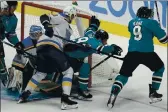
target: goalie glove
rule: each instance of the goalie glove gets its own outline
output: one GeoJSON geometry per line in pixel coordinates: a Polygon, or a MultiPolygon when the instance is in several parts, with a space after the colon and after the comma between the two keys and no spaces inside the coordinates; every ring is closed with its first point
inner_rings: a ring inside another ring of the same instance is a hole
{"type": "Polygon", "coordinates": [[[121,55],[122,51],[123,52],[122,48],[114,44],[112,44],[112,45],[114,49],[112,53],[114,55],[122,56],[121,55]]]}
{"type": "Polygon", "coordinates": [[[89,27],[94,27],[96,31],[97,31],[100,25],[100,23],[99,19],[98,19],[94,16],[92,16],[90,22],[89,27]]]}

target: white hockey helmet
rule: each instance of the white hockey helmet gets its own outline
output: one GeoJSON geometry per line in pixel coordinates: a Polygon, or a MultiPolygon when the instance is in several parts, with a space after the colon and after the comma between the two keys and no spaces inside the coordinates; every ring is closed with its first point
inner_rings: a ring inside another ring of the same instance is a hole
{"type": "Polygon", "coordinates": [[[63,13],[67,16],[71,18],[73,14],[74,17],[78,16],[77,15],[77,11],[75,7],[73,6],[66,6],[68,7],[64,8],[63,13]]]}
{"type": "Polygon", "coordinates": [[[8,5],[6,1],[2,1],[1,3],[0,1],[0,8],[2,12],[3,10],[8,8],[8,5]]]}

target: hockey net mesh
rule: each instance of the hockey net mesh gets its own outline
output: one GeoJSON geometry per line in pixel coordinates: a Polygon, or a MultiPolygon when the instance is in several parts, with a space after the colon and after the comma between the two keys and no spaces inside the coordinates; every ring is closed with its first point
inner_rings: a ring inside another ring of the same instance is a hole
{"type": "MultiPolygon", "coordinates": [[[[21,38],[23,39],[28,36],[29,32],[29,29],[31,25],[38,25],[42,26],[39,19],[39,16],[43,14],[50,14],[53,10],[55,14],[56,13],[61,12],[62,10],[65,6],[58,5],[44,4],[41,2],[37,4],[38,3],[28,2],[24,2],[22,3],[21,16],[21,38]]],[[[90,86],[94,87],[95,86],[107,86],[111,85],[112,81],[109,81],[108,78],[112,75],[113,71],[110,64],[111,63],[105,62],[104,63],[95,68],[92,72],[91,71],[92,77],[90,82],[90,86]]],[[[94,54],[93,53],[92,58],[90,63],[92,66],[92,67],[104,59],[107,56],[100,56],[96,54],[94,54]]],[[[80,15],[80,17],[85,28],[87,28],[89,23],[89,16],[81,13],[82,12],[78,13],[78,18],[80,15]]],[[[80,37],[79,34],[78,30],[74,21],[71,25],[71,26],[73,30],[73,37],[77,38],[80,37]]]]}

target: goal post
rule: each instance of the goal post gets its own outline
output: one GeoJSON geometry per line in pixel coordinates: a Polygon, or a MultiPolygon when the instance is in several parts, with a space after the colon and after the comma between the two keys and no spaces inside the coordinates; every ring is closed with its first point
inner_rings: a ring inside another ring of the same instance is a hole
{"type": "MultiPolygon", "coordinates": [[[[39,8],[43,10],[46,10],[56,12],[58,13],[63,11],[63,9],[59,9],[54,7],[45,6],[43,5],[30,2],[23,2],[21,8],[21,39],[24,39],[24,24],[25,20],[26,8],[25,10],[26,6],[34,7],[35,8],[39,8]]],[[[77,17],[82,17],[80,18],[87,19],[89,21],[91,17],[90,16],[78,13],[77,12],[77,17]]]]}
{"type": "MultiPolygon", "coordinates": [[[[26,8],[27,7],[31,7],[35,9],[33,10],[38,9],[44,10],[42,11],[40,11],[38,12],[42,14],[40,15],[51,12],[52,11],[58,13],[62,12],[63,10],[64,9],[60,9],[55,7],[46,6],[44,5],[31,2],[22,2],[21,7],[21,39],[22,41],[25,37],[25,28],[26,16],[25,16],[27,11],[26,8]],[[45,10],[47,11],[44,11],[45,10]]],[[[88,21],[87,23],[89,24],[89,21],[91,17],[88,15],[77,13],[77,17],[79,17],[83,19],[86,19],[88,21]]],[[[91,56],[89,56],[88,60],[88,64],[89,62],[91,66],[91,56]]],[[[91,87],[91,78],[90,76],[89,83],[89,87],[91,87]]],[[[35,15],[36,15],[35,12],[30,14],[35,15]]],[[[91,74],[90,75],[91,77],[91,74]]]]}
{"type": "MultiPolygon", "coordinates": [[[[49,14],[52,12],[59,13],[63,11],[63,8],[66,6],[62,6],[54,4],[46,4],[41,2],[43,1],[41,1],[37,3],[33,2],[22,2],[21,7],[21,40],[22,40],[29,35],[28,33],[31,25],[38,25],[42,26],[39,19],[40,15],[45,14],[49,14]]],[[[108,81],[109,76],[114,73],[113,72],[111,65],[114,62],[110,62],[106,61],[91,71],[89,81],[89,87],[94,86],[100,86],[104,85],[104,84],[108,86],[111,85],[111,81],[108,81]]],[[[90,56],[89,55],[88,60],[87,60],[91,67],[91,68],[104,59],[107,56],[102,56],[94,54],[90,56]]],[[[83,12],[80,10],[81,11],[77,11],[77,17],[80,17],[85,28],[87,28],[88,27],[91,16],[85,12],[83,12]]],[[[72,37],[76,37],[76,38],[80,37],[79,30],[79,29],[74,21],[73,21],[71,25],[73,32],[73,33],[72,37]]],[[[49,3],[50,1],[46,2],[49,3]]],[[[118,66],[117,64],[116,66],[118,66]]]]}

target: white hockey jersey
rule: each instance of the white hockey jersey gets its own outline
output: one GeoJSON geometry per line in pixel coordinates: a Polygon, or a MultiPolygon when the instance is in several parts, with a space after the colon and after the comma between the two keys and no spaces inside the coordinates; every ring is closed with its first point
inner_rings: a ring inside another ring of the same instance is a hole
{"type": "MultiPolygon", "coordinates": [[[[50,14],[52,15],[48,15],[50,20],[51,21],[49,21],[53,28],[54,34],[54,35],[58,35],[69,40],[70,40],[70,38],[72,34],[72,32],[73,32],[71,27],[67,21],[65,20],[63,16],[59,14],[54,16],[55,15],[50,14]]],[[[63,46],[66,42],[67,41],[62,41],[64,40],[58,38],[55,36],[51,37],[53,38],[46,37],[48,36],[43,35],[38,42],[37,46],[44,45],[46,44],[47,46],[48,44],[60,49],[61,51],[63,47],[63,46]]]]}

